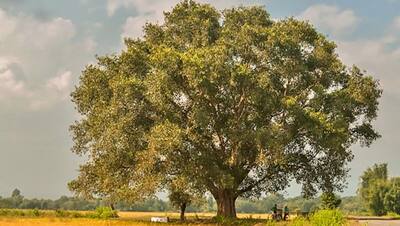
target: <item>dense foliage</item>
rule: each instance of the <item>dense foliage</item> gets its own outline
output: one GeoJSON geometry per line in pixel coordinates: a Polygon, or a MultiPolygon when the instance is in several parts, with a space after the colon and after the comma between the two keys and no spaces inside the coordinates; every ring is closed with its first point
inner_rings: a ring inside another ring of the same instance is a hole
{"type": "Polygon", "coordinates": [[[321,196],[321,207],[324,209],[336,209],[341,203],[341,199],[334,194],[335,193],[329,192],[324,192],[321,196]]]}
{"type": "Polygon", "coordinates": [[[319,33],[310,24],[290,18],[274,22],[263,7],[241,7],[229,9],[220,12],[210,5],[184,0],[171,11],[165,13],[163,24],[145,24],[143,39],[126,39],[126,49],[117,55],[99,57],[97,63],[86,67],[72,96],[77,110],[83,117],[71,127],[74,143],[73,152],[87,157],[87,162],[81,166],[79,178],[70,183],[70,188],[79,195],[107,198],[112,203],[120,200],[137,201],[168,187],[169,182],[180,177],[188,178],[195,187],[204,187],[215,198],[219,215],[236,217],[235,201],[241,197],[258,198],[261,194],[282,190],[293,180],[302,185],[305,197],[315,195],[318,191],[331,192],[342,189],[347,171],[346,165],[352,158],[351,145],[357,142],[368,145],[380,136],[372,128],[372,122],[377,116],[378,102],[381,92],[377,81],[356,67],[349,68],[342,63],[335,52],[335,44],[319,33]]]}
{"type": "Polygon", "coordinates": [[[376,164],[366,170],[361,177],[361,182],[360,186],[358,190],[359,195],[362,199],[373,215],[377,215],[379,216],[387,214],[389,211],[400,215],[400,178],[396,177],[392,178],[388,178],[387,164],[376,164]]]}
{"type": "Polygon", "coordinates": [[[180,217],[181,221],[185,220],[185,212],[187,207],[192,204],[197,204],[197,205],[201,204],[204,199],[204,193],[205,193],[204,189],[198,188],[191,186],[191,182],[187,179],[182,177],[178,177],[173,180],[169,181],[168,190],[169,191],[168,198],[171,204],[176,208],[180,209],[180,217]]]}
{"type": "Polygon", "coordinates": [[[88,201],[80,198],[70,197],[63,196],[56,200],[44,199],[28,199],[21,195],[20,191],[16,188],[12,193],[11,197],[5,198],[0,197],[0,208],[9,209],[13,208],[22,209],[45,209],[54,210],[58,209],[65,210],[92,210],[104,203],[99,200],[93,201],[88,201]]]}
{"type": "Polygon", "coordinates": [[[341,211],[336,209],[337,210],[320,210],[313,214],[310,218],[311,225],[320,226],[343,226],[346,221],[346,219],[344,215],[341,211]]]}
{"type": "Polygon", "coordinates": [[[395,214],[400,214],[400,178],[392,178],[390,182],[388,184],[387,193],[385,194],[384,201],[385,209],[386,207],[387,211],[397,213],[395,214]]]}
{"type": "Polygon", "coordinates": [[[0,209],[0,217],[30,217],[28,218],[37,217],[46,217],[69,218],[83,218],[106,219],[117,218],[119,217],[116,211],[108,207],[99,207],[92,211],[88,211],[84,212],[80,211],[62,210],[58,209],[54,211],[34,209],[23,210],[21,209],[0,209]]]}
{"type": "MultiPolygon", "coordinates": [[[[4,198],[0,197],[0,209],[20,209],[57,210],[60,217],[66,217],[77,213],[62,211],[65,210],[94,210],[99,207],[108,205],[107,202],[100,200],[87,200],[80,198],[63,196],[57,200],[43,199],[28,199],[24,197],[19,193],[19,196],[4,198]]],[[[239,199],[237,202],[237,212],[242,213],[269,213],[275,203],[280,207],[288,205],[290,212],[313,212],[323,207],[322,206],[320,198],[305,199],[301,197],[289,198],[285,198],[281,195],[270,195],[259,200],[239,199]]],[[[169,211],[179,211],[181,208],[168,201],[162,200],[158,198],[151,198],[132,204],[121,202],[115,203],[114,208],[120,211],[160,212],[169,211]]],[[[203,199],[195,199],[194,202],[187,206],[187,212],[215,212],[217,208],[216,204],[212,197],[208,197],[203,199]]],[[[362,203],[358,197],[341,197],[342,203],[338,208],[347,213],[358,214],[366,212],[362,203]]],[[[25,215],[34,215],[34,212],[26,212],[25,215]]],[[[19,214],[12,212],[6,212],[3,214],[19,214]]]]}

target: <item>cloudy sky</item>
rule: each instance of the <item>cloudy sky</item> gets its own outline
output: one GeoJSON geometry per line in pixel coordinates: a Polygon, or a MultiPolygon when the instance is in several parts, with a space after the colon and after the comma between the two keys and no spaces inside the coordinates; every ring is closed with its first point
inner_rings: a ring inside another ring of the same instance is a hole
{"type": "MultiPolygon", "coordinates": [[[[94,56],[119,52],[122,47],[121,39],[126,36],[136,37],[141,35],[141,26],[147,21],[162,21],[162,11],[168,10],[179,1],[172,0],[0,0],[0,196],[8,196],[13,188],[20,188],[26,197],[54,198],[69,193],[65,184],[77,175],[77,168],[81,160],[70,152],[71,141],[67,127],[78,117],[70,101],[69,94],[77,82],[84,65],[94,61],[94,56]]],[[[400,134],[398,130],[400,126],[400,62],[400,0],[313,1],[309,0],[246,0],[201,0],[201,2],[210,2],[220,9],[237,5],[265,5],[273,18],[279,19],[291,16],[310,21],[323,33],[338,44],[337,51],[347,65],[356,64],[381,81],[384,92],[380,107],[380,113],[376,125],[383,137],[369,148],[354,147],[355,158],[351,165],[349,184],[344,195],[354,195],[360,174],[369,166],[378,162],[388,162],[391,176],[400,175],[400,134]]],[[[299,195],[299,190],[295,187],[288,190],[288,195],[299,195]]]]}

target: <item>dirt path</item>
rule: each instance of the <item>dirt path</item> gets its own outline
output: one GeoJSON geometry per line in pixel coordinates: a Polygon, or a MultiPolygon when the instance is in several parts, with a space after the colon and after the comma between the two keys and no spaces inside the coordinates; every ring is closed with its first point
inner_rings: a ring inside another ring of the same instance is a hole
{"type": "Polygon", "coordinates": [[[372,226],[400,226],[400,220],[360,220],[359,222],[361,225],[372,226]]]}

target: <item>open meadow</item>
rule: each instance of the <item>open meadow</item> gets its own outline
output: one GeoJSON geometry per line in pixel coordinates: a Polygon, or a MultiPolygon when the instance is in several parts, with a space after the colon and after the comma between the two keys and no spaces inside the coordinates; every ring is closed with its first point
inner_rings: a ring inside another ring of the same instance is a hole
{"type": "MultiPolygon", "coordinates": [[[[160,225],[166,225],[170,226],[179,225],[202,225],[206,226],[223,225],[246,225],[250,226],[254,225],[277,226],[289,226],[293,225],[300,226],[327,225],[328,224],[314,224],[305,220],[299,220],[293,217],[288,221],[275,222],[270,219],[270,214],[238,214],[238,220],[234,221],[216,221],[211,218],[216,215],[213,213],[187,213],[187,221],[183,222],[183,223],[179,221],[179,213],[167,212],[119,212],[119,218],[115,219],[98,219],[82,217],[75,218],[73,217],[59,217],[55,215],[55,211],[44,211],[38,216],[30,216],[29,211],[22,211],[28,213],[24,216],[0,216],[0,225],[3,226],[137,226],[160,225]],[[168,223],[154,223],[150,222],[150,218],[155,216],[164,217],[169,217],[171,221],[168,223]]],[[[353,220],[342,224],[334,224],[337,225],[366,225],[353,220]]],[[[83,211],[78,212],[83,215],[91,212],[83,211]]]]}
{"type": "MultiPolygon", "coordinates": [[[[27,212],[26,216],[4,216],[0,217],[0,225],[3,226],[65,226],[84,226],[88,225],[92,226],[127,226],[161,225],[164,223],[151,223],[150,218],[155,216],[162,217],[169,217],[172,221],[167,225],[217,225],[211,221],[211,220],[215,213],[187,213],[187,223],[181,223],[179,220],[179,213],[167,212],[118,212],[119,218],[115,219],[94,219],[88,218],[58,217],[54,215],[55,211],[45,211],[39,216],[35,217],[29,216],[28,211],[24,211],[27,212]]],[[[270,214],[238,214],[238,217],[242,219],[246,219],[246,224],[251,225],[257,224],[270,218],[270,214]]],[[[91,213],[84,211],[78,211],[82,214],[91,213]]]]}

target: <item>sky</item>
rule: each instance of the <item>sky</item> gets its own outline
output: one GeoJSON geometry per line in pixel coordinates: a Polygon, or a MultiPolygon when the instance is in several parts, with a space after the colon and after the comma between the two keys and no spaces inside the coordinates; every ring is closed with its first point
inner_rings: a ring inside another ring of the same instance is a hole
{"type": "MultiPolygon", "coordinates": [[[[83,160],[70,151],[72,143],[68,127],[75,120],[79,118],[70,100],[69,94],[74,88],[85,65],[95,62],[95,56],[100,55],[118,53],[123,47],[122,41],[124,37],[140,37],[142,33],[142,25],[146,22],[162,22],[162,12],[170,10],[178,0],[0,0],[0,196],[9,196],[13,188],[19,188],[26,197],[49,198],[57,198],[62,195],[71,195],[67,188],[66,184],[78,175],[78,166],[83,160]]],[[[348,184],[342,195],[354,195],[359,181],[359,177],[366,168],[376,163],[388,163],[390,176],[400,176],[400,135],[399,131],[400,125],[400,46],[400,0],[349,0],[327,1],[299,0],[199,0],[211,4],[220,9],[243,5],[263,5],[275,20],[291,17],[309,21],[322,33],[337,43],[337,52],[344,63],[350,66],[355,64],[379,80],[384,91],[380,103],[379,115],[375,125],[382,137],[369,148],[353,145],[354,159],[350,164],[348,184]]],[[[284,193],[294,197],[300,194],[299,186],[294,185],[284,193]]]]}

